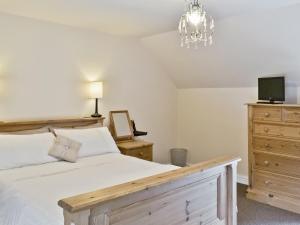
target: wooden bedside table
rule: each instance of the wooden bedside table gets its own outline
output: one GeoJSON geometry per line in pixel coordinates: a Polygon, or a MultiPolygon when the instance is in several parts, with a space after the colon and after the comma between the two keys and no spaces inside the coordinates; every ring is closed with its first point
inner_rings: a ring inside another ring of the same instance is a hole
{"type": "Polygon", "coordinates": [[[117,143],[118,148],[120,149],[121,153],[125,155],[130,156],[136,157],[144,160],[153,161],[153,143],[144,141],[142,140],[132,140],[134,141],[121,142],[117,143]]]}

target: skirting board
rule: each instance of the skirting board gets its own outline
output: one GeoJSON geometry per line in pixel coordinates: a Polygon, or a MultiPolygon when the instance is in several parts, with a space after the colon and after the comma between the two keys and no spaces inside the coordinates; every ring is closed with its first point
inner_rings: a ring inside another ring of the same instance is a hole
{"type": "Polygon", "coordinates": [[[241,184],[248,185],[249,183],[248,176],[243,175],[239,175],[239,173],[237,177],[237,182],[241,184]]]}

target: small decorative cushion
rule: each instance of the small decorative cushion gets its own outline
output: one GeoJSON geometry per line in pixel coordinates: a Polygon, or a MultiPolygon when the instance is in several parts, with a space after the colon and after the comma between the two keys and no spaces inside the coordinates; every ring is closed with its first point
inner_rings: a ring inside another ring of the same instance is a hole
{"type": "Polygon", "coordinates": [[[75,163],[77,160],[79,152],[81,145],[82,144],[78,142],[66,137],[59,135],[57,135],[54,142],[53,146],[50,149],[48,154],[56,158],[61,159],[66,161],[75,163]]]}

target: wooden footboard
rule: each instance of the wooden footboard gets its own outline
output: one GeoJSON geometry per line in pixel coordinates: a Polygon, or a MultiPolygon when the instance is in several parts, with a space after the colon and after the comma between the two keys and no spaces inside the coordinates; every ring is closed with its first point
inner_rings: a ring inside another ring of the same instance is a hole
{"type": "Polygon", "coordinates": [[[116,186],[77,196],[60,200],[58,204],[64,209],[65,225],[170,225],[237,225],[237,219],[236,192],[237,166],[239,158],[222,157],[217,159],[197,164],[193,166],[179,169],[116,186]]]}

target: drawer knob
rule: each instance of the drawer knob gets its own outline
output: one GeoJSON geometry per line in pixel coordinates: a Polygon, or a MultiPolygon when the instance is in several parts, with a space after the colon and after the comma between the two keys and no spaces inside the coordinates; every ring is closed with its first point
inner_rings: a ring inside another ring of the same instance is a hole
{"type": "Polygon", "coordinates": [[[264,128],[264,130],[267,134],[269,132],[269,128],[264,128]]]}
{"type": "Polygon", "coordinates": [[[267,112],[263,115],[266,117],[270,117],[270,113],[267,112]]]}
{"type": "Polygon", "coordinates": [[[264,183],[266,184],[264,185],[269,185],[271,182],[268,180],[267,179],[264,183]]]}
{"type": "Polygon", "coordinates": [[[275,196],[272,194],[267,195],[271,198],[273,198],[275,196]]]}
{"type": "Polygon", "coordinates": [[[271,147],[270,144],[265,144],[266,149],[267,148],[271,147]]]}
{"type": "Polygon", "coordinates": [[[264,163],[267,167],[269,165],[269,161],[265,160],[267,161],[264,161],[264,163]]]}
{"type": "Polygon", "coordinates": [[[275,163],[275,166],[279,166],[279,163],[275,163]]]}
{"type": "Polygon", "coordinates": [[[145,153],[141,152],[140,151],[139,156],[144,156],[144,154],[145,153]]]}

